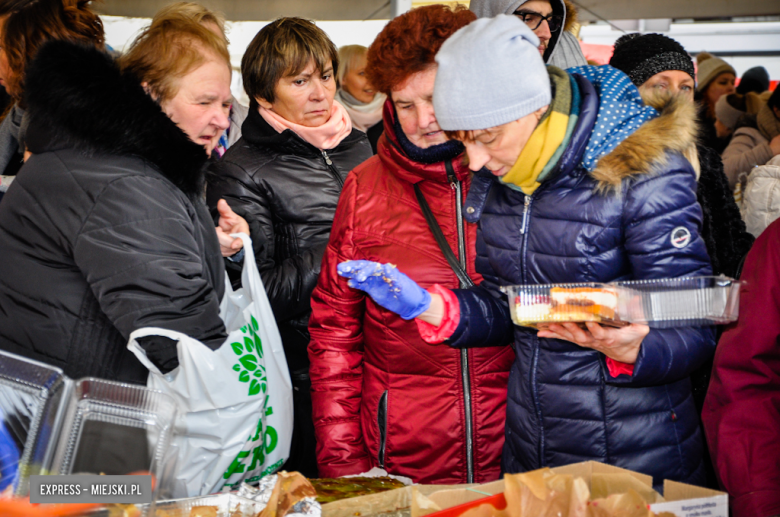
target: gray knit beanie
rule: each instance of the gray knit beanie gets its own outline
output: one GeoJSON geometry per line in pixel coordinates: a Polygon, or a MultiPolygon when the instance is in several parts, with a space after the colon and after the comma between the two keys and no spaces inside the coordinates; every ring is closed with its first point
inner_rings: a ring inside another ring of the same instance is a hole
{"type": "Polygon", "coordinates": [[[696,92],[704,92],[711,82],[724,72],[728,72],[736,76],[736,72],[732,66],[725,61],[708,53],[701,53],[697,58],[698,66],[696,92]]]}
{"type": "Polygon", "coordinates": [[[438,64],[433,101],[436,117],[440,127],[445,130],[478,130],[497,126],[517,120],[551,103],[551,86],[546,67],[537,49],[539,41],[532,31],[514,15],[500,15],[494,18],[481,18],[462,28],[444,42],[435,59],[438,64]]]}
{"type": "Polygon", "coordinates": [[[730,103],[728,97],[732,97],[733,100],[738,100],[738,94],[732,94],[728,95],[722,95],[716,103],[715,108],[716,118],[726,127],[732,130],[734,129],[740,117],[746,114],[746,112],[737,108],[730,103]]]}

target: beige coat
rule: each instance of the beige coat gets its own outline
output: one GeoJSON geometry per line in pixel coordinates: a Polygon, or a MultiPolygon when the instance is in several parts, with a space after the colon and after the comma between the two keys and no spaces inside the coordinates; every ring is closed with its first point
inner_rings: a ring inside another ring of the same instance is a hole
{"type": "Polygon", "coordinates": [[[780,217],[780,157],[775,157],[765,165],[758,166],[751,172],[743,193],[742,216],[746,224],[747,230],[757,238],[767,226],[780,217]]]}
{"type": "Polygon", "coordinates": [[[744,127],[737,130],[722,155],[724,170],[731,188],[735,187],[741,174],[749,175],[755,166],[763,165],[773,158],[774,154],[769,145],[769,140],[756,128],[744,127]]]}

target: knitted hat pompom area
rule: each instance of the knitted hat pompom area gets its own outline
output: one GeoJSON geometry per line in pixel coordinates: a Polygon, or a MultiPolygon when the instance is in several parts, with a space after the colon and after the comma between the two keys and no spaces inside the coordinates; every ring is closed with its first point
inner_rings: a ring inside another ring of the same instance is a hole
{"type": "Polygon", "coordinates": [[[552,96],[549,73],[537,49],[539,42],[538,38],[518,17],[511,15],[500,15],[493,18],[481,18],[462,28],[445,41],[435,58],[438,66],[434,89],[433,102],[437,120],[443,130],[481,130],[501,125],[517,120],[550,104],[552,96]]]}
{"type": "Polygon", "coordinates": [[[661,34],[653,33],[646,34],[632,33],[620,37],[615,43],[613,55],[610,60],[610,65],[626,73],[635,85],[639,87],[656,74],[669,70],[678,70],[686,73],[695,79],[695,72],[692,59],[682,45],[675,40],[661,34]]]}

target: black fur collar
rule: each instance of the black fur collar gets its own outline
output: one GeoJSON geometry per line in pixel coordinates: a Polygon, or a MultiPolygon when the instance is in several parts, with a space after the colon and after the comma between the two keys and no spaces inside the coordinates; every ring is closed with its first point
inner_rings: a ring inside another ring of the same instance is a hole
{"type": "Polygon", "coordinates": [[[38,153],[59,148],[74,148],[90,154],[105,154],[138,156],[150,163],[192,199],[203,196],[204,168],[207,158],[203,147],[191,141],[145,92],[135,76],[120,73],[119,67],[109,55],[96,49],[62,41],[53,41],[44,45],[27,69],[25,92],[29,125],[25,142],[31,152],[38,153]]]}

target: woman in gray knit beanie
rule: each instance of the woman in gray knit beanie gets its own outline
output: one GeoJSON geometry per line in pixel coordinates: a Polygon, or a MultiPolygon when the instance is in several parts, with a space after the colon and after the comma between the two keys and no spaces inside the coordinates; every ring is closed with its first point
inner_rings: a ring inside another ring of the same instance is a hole
{"type": "MultiPolygon", "coordinates": [[[[600,325],[596,316],[549,324],[544,330],[518,326],[500,286],[670,278],[711,274],[709,259],[699,233],[701,214],[695,195],[695,172],[679,152],[691,144],[692,136],[682,127],[695,120],[691,103],[672,101],[659,112],[645,105],[627,75],[609,66],[562,69],[545,66],[537,50],[538,38],[513,15],[479,19],[456,32],[439,50],[433,101],[438,122],[450,137],[463,141],[475,177],[465,204],[466,220],[479,223],[475,265],[485,280],[476,288],[450,290],[437,285],[427,291],[388,264],[342,264],[340,271],[351,287],[367,292],[378,305],[416,321],[423,340],[460,349],[498,345],[513,339],[516,358],[509,378],[503,468],[509,474],[590,459],[650,474],[659,489],[665,478],[697,484],[703,481],[701,432],[687,376],[714,353],[713,331],[708,327],[654,328],[634,323],[618,329],[600,325]]],[[[536,312],[553,311],[549,299],[541,295],[531,302],[536,312]]]]}

